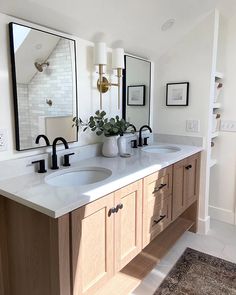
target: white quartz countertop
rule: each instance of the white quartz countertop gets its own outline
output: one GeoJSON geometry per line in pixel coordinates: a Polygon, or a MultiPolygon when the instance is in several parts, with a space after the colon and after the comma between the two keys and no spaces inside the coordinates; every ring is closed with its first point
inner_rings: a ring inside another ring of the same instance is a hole
{"type": "MultiPolygon", "coordinates": [[[[203,150],[202,147],[170,144],[164,144],[170,146],[178,146],[181,150],[177,152],[165,154],[156,154],[144,152],[139,148],[133,150],[133,155],[129,158],[123,158],[119,157],[113,158],[106,158],[101,156],[79,161],[72,164],[70,168],[80,167],[100,167],[112,170],[112,175],[102,181],[89,185],[74,187],[58,187],[50,185],[45,182],[45,177],[55,172],[51,170],[43,174],[33,173],[7,179],[0,181],[0,194],[10,199],[54,218],[57,218],[80,207],[121,188],[144,177],[170,165],[203,150]]],[[[69,168],[61,168],[60,170],[65,169],[69,168]]]]}

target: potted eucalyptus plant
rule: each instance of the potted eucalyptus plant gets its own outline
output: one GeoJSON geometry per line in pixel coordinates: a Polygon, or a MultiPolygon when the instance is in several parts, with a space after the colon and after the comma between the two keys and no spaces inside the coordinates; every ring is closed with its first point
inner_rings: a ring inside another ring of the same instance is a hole
{"type": "Polygon", "coordinates": [[[106,117],[106,111],[95,111],[95,115],[90,117],[88,123],[84,123],[80,118],[75,117],[73,118],[74,126],[82,126],[84,132],[88,129],[94,132],[99,136],[104,135],[105,139],[103,144],[102,151],[103,155],[107,157],[116,157],[118,154],[118,148],[117,141],[118,137],[123,135],[129,128],[132,128],[130,132],[135,132],[135,127],[131,124],[118,116],[118,115],[114,118],[110,118],[110,119],[106,117]]]}

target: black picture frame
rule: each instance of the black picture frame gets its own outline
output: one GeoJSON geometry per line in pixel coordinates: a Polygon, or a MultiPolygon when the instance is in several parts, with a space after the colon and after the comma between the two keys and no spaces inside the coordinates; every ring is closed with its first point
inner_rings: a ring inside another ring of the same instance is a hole
{"type": "Polygon", "coordinates": [[[127,105],[130,106],[144,106],[145,104],[145,91],[146,93],[145,85],[131,85],[127,87],[128,91],[127,96],[127,105]],[[141,102],[139,103],[132,103],[131,100],[131,91],[135,89],[140,90],[142,92],[142,96],[140,98],[141,102]]]}
{"type": "MultiPolygon", "coordinates": [[[[36,149],[40,148],[44,148],[47,146],[42,146],[27,148],[21,148],[20,141],[19,121],[18,100],[17,88],[16,67],[15,59],[14,44],[14,32],[13,27],[14,25],[18,25],[34,30],[45,33],[62,38],[72,41],[74,45],[74,50],[75,66],[74,71],[75,69],[75,98],[76,102],[75,104],[76,110],[75,114],[77,118],[78,116],[78,96],[77,73],[77,57],[76,53],[77,51],[76,46],[76,42],[74,39],[57,34],[49,32],[48,31],[36,28],[15,22],[11,22],[8,24],[9,30],[10,51],[11,69],[12,76],[13,98],[14,115],[15,129],[15,146],[17,151],[24,151],[36,149]]],[[[76,136],[74,141],[70,141],[70,143],[77,142],[78,140],[78,126],[76,129],[76,136]]]]}
{"type": "Polygon", "coordinates": [[[189,82],[178,82],[176,83],[167,83],[166,86],[166,106],[188,106],[189,104],[189,82]],[[179,97],[171,97],[171,94],[173,94],[173,89],[171,93],[171,88],[175,88],[174,87],[174,86],[179,86],[177,87],[176,88],[176,93],[175,95],[179,97]],[[181,96],[181,90],[183,91],[182,95],[184,96],[182,98],[181,96]],[[179,101],[177,104],[176,101],[179,101]],[[180,88],[182,85],[182,89],[180,88]]]}

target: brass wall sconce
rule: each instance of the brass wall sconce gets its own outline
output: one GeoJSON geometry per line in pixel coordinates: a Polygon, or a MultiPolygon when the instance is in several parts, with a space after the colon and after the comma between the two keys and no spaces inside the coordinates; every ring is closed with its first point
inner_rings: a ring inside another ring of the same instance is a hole
{"type": "Polygon", "coordinates": [[[95,44],[94,53],[94,64],[98,66],[99,68],[99,78],[97,82],[97,88],[100,93],[100,109],[102,109],[102,94],[107,92],[112,86],[114,86],[118,87],[118,109],[120,109],[120,98],[121,90],[120,92],[122,73],[122,69],[124,69],[124,50],[123,48],[119,48],[113,49],[112,54],[112,68],[116,70],[117,72],[118,83],[113,83],[109,82],[107,78],[104,75],[104,68],[107,64],[107,51],[106,44],[102,42],[95,44]]]}

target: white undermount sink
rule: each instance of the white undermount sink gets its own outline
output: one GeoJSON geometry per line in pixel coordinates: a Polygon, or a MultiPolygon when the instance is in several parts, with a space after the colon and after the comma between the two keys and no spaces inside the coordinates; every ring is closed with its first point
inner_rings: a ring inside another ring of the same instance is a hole
{"type": "Polygon", "coordinates": [[[162,154],[174,153],[180,151],[181,149],[179,147],[175,146],[170,146],[160,145],[158,146],[150,146],[143,148],[142,147],[142,151],[149,153],[162,154]]]}
{"type": "Polygon", "coordinates": [[[111,176],[112,172],[111,170],[105,168],[97,167],[82,167],[78,168],[71,168],[52,173],[52,174],[46,177],[45,178],[45,182],[50,185],[54,186],[63,187],[75,187],[79,186],[88,185],[104,180],[110,176],[111,176]]]}

